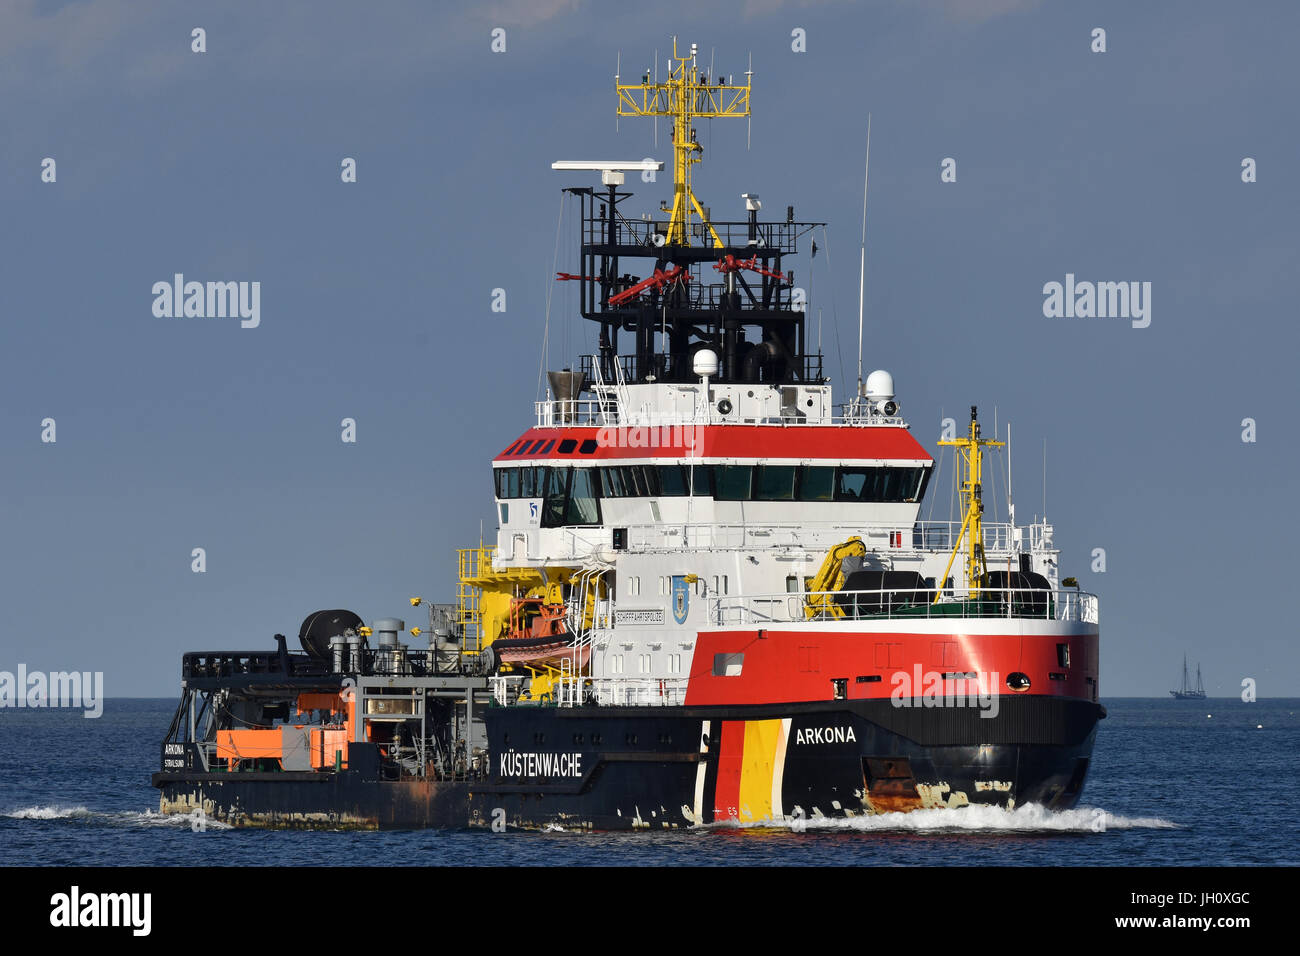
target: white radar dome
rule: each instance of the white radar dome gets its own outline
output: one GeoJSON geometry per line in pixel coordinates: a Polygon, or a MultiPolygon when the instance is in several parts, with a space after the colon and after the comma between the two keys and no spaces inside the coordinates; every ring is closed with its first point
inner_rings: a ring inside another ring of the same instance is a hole
{"type": "Polygon", "coordinates": [[[698,376],[713,376],[717,374],[719,366],[717,353],[710,349],[703,349],[695,353],[693,361],[694,374],[698,376]]]}
{"type": "Polygon", "coordinates": [[[885,370],[875,370],[868,375],[865,385],[865,397],[875,400],[889,400],[895,397],[893,376],[885,370]]]}

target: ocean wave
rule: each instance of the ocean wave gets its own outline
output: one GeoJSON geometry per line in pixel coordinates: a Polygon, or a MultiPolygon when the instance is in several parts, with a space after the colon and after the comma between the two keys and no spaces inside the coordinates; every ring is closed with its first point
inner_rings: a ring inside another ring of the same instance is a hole
{"type": "Polygon", "coordinates": [[[0,813],[1,816],[13,819],[28,820],[44,820],[65,819],[89,816],[90,812],[85,806],[69,807],[50,806],[37,806],[21,808],[0,813]]]}
{"type": "MultiPolygon", "coordinates": [[[[33,821],[66,821],[83,824],[116,827],[162,827],[184,829],[192,829],[193,819],[186,815],[164,815],[152,810],[136,811],[96,811],[80,805],[75,806],[40,805],[26,807],[0,812],[0,818],[33,821]]],[[[204,828],[208,830],[230,829],[228,825],[208,818],[204,823],[204,828]]]]}
{"type": "Polygon", "coordinates": [[[807,819],[764,820],[751,822],[727,822],[714,825],[744,828],[776,828],[800,831],[929,832],[1082,833],[1137,829],[1180,829],[1181,824],[1159,817],[1129,817],[1090,807],[1054,811],[1033,803],[1012,809],[977,805],[954,808],[923,809],[844,818],[814,817],[807,819]]]}

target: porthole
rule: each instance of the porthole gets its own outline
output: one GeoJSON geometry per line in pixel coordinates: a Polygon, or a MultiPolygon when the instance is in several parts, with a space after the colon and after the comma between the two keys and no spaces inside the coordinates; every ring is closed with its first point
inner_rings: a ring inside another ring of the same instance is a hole
{"type": "Polygon", "coordinates": [[[1031,685],[1030,677],[1022,672],[1013,672],[1007,676],[1006,681],[1008,687],[1012,690],[1018,692],[1022,692],[1027,691],[1031,685]]]}

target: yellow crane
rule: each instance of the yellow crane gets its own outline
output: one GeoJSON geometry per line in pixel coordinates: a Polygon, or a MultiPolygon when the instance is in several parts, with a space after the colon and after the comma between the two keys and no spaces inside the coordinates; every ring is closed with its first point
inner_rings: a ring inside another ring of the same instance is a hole
{"type": "Polygon", "coordinates": [[[967,543],[966,567],[969,598],[976,598],[984,581],[986,570],[982,531],[983,506],[981,484],[983,447],[1003,447],[1004,441],[981,439],[976,406],[972,406],[968,437],[949,440],[940,439],[938,445],[957,447],[962,467],[962,482],[960,491],[964,504],[965,512],[962,527],[943,575],[938,580],[933,603],[938,604],[943,595],[945,582],[964,539],[967,543]]]}
{"type": "Polygon", "coordinates": [[[843,570],[843,560],[847,557],[863,557],[866,553],[866,546],[860,537],[855,536],[829,550],[818,572],[809,582],[805,611],[807,620],[823,615],[828,615],[835,618],[845,618],[844,610],[834,602],[832,593],[842,589],[846,576],[843,570]]]}

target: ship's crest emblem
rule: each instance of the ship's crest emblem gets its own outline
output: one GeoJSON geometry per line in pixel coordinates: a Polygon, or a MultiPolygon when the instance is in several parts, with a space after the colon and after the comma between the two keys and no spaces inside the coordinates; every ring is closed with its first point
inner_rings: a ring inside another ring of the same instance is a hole
{"type": "Polygon", "coordinates": [[[688,615],[689,605],[690,586],[683,576],[674,575],[672,579],[673,613],[675,621],[679,624],[685,624],[688,615]]]}

